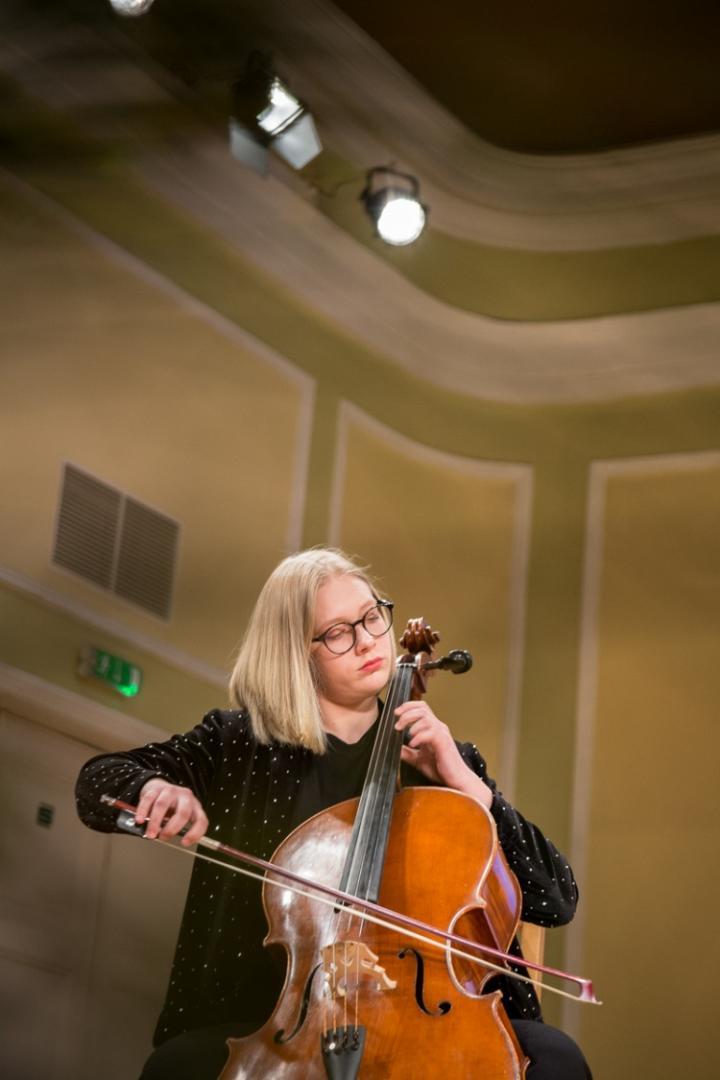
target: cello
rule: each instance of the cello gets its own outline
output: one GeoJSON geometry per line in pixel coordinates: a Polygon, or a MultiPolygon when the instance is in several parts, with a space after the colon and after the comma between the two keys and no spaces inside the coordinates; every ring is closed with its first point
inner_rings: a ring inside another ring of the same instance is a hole
{"type": "MultiPolygon", "coordinates": [[[[285,985],[270,1019],[252,1036],[228,1040],[229,1056],[219,1080],[322,1080],[405,1078],[440,1074],[481,1076],[491,1080],[522,1080],[527,1063],[502,1004],[500,991],[482,993],[493,971],[459,959],[450,948],[437,950],[405,945],[396,932],[341,901],[320,908],[312,899],[283,887],[284,878],[269,871],[262,899],[270,929],[264,944],[281,944],[288,954],[285,985]]],[[[293,831],[276,850],[271,863],[278,870],[339,889],[342,894],[383,907],[506,953],[520,919],[521,889],[504,859],[490,813],[471,796],[439,787],[397,789],[403,735],[395,729],[395,708],[425,691],[427,672],[436,666],[465,671],[469,664],[459,652],[435,663],[429,659],[439,636],[420,620],[411,620],[400,642],[406,652],[399,660],[385,701],[362,795],[318,813],[293,831]]]]}

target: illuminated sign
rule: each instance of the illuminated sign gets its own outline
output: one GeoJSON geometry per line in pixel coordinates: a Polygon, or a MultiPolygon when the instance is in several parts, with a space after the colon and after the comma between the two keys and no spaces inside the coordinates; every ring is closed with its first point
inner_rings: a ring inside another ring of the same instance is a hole
{"type": "Polygon", "coordinates": [[[134,697],[139,693],[142,682],[142,670],[136,665],[99,648],[89,645],[81,654],[78,666],[78,671],[81,676],[101,681],[126,697],[134,697]]]}

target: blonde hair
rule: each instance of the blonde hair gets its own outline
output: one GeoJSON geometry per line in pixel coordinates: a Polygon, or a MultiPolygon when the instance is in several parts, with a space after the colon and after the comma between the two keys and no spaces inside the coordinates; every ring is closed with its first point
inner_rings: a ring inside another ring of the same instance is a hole
{"type": "Polygon", "coordinates": [[[352,575],[365,582],[376,597],[377,592],[365,569],[339,550],[331,548],[313,548],[288,557],[279,564],[267,580],[257,600],[243,639],[229,683],[231,703],[248,711],[254,736],[261,744],[275,741],[302,746],[317,753],[325,752],[327,741],[322,722],[317,690],[317,680],[310,653],[317,591],[328,579],[337,575],[352,575]]]}

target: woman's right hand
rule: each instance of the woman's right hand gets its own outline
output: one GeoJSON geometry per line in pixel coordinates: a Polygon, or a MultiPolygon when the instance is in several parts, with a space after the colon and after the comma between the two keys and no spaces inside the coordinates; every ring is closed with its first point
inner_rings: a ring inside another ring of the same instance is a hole
{"type": "Polygon", "coordinates": [[[134,815],[136,823],[141,824],[147,819],[145,834],[147,838],[166,840],[175,836],[186,826],[188,830],[181,841],[183,846],[188,847],[195,843],[206,833],[208,826],[208,819],[201,804],[191,790],[185,787],[174,785],[157,777],[148,781],[141,790],[137,808],[134,815]]]}

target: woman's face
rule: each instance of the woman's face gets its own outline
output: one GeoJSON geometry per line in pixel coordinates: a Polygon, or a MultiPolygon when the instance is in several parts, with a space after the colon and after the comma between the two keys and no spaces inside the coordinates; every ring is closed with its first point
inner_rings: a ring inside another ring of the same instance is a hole
{"type": "MultiPolygon", "coordinates": [[[[349,707],[361,707],[380,693],[389,680],[392,672],[392,630],[380,637],[372,637],[359,623],[355,628],[356,638],[354,646],[340,656],[332,653],[323,642],[316,642],[311,646],[318,677],[320,699],[349,707]]],[[[333,576],[319,588],[316,600],[313,638],[339,623],[354,623],[376,605],[377,601],[366,582],[356,576],[346,574],[333,576]]]]}

